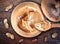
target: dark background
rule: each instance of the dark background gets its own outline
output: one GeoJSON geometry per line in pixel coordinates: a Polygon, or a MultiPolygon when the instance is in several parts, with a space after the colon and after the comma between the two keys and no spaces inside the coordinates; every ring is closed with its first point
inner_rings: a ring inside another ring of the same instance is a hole
{"type": "Polygon", "coordinates": [[[17,36],[17,32],[16,34],[12,27],[11,24],[11,18],[10,20],[11,14],[12,12],[15,7],[19,4],[26,1],[30,1],[38,3],[40,6],[41,0],[0,0],[0,44],[60,44],[60,28],[54,28],[46,32],[42,32],[42,34],[40,34],[40,35],[33,38],[25,38],[18,35],[17,36]],[[3,20],[5,19],[6,17],[8,20],[9,25],[9,29],[6,29],[4,26],[3,20]],[[14,40],[11,39],[5,36],[7,35],[4,35],[8,32],[9,32],[15,35],[13,36],[15,37],[14,40]],[[6,5],[11,4],[9,3],[13,3],[13,8],[11,9],[7,12],[5,10],[6,5]],[[55,38],[54,39],[51,37],[52,33],[56,33],[54,32],[58,33],[58,36],[55,38]],[[23,41],[19,43],[20,38],[21,39],[23,39],[23,41]],[[33,42],[33,40],[34,40],[37,39],[37,41],[33,42]],[[48,40],[45,40],[45,36],[46,38],[48,40]]]}

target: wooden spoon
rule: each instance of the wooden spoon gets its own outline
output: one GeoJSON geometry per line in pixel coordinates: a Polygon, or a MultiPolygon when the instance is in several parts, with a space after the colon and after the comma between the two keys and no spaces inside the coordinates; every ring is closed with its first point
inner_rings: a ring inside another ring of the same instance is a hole
{"type": "Polygon", "coordinates": [[[41,7],[42,11],[47,18],[51,21],[55,22],[59,22],[60,20],[60,1],[56,0],[58,1],[54,0],[42,0],[41,5],[41,7]]]}

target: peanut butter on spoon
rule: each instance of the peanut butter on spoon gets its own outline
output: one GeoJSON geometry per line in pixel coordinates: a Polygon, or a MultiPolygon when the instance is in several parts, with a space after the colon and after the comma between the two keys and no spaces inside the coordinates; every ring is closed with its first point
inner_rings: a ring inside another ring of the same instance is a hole
{"type": "Polygon", "coordinates": [[[52,23],[46,20],[41,23],[41,22],[35,24],[35,26],[38,30],[42,31],[46,31],[51,29],[52,28],[60,28],[60,23],[52,23]],[[42,23],[43,23],[43,24],[42,25],[42,23]]]}

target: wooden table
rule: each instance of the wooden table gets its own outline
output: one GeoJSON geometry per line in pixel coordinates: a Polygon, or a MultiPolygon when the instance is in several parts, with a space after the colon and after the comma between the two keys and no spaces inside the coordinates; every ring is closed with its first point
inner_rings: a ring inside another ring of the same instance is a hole
{"type": "Polygon", "coordinates": [[[42,34],[40,34],[40,35],[33,38],[25,38],[18,35],[13,29],[11,25],[11,14],[14,8],[19,4],[26,1],[30,1],[35,2],[39,4],[41,3],[41,0],[7,0],[7,3],[6,0],[0,0],[0,44],[58,44],[59,43],[60,44],[60,28],[53,28],[53,29],[46,32],[42,32],[42,34]],[[10,3],[11,1],[13,4],[13,8],[6,12],[5,10],[4,10],[6,5],[10,3]],[[9,27],[7,30],[5,27],[3,21],[6,17],[8,19],[9,27]],[[7,37],[6,34],[8,32],[13,34],[15,38],[13,40],[7,37]],[[55,39],[52,39],[51,34],[55,32],[59,34],[58,35],[55,39]],[[23,39],[23,41],[21,42],[18,41],[20,40],[23,39]]]}

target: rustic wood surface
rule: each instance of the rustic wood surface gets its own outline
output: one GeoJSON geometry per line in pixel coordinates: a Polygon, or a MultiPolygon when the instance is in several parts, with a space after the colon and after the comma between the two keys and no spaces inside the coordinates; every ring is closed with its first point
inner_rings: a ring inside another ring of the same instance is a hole
{"type": "Polygon", "coordinates": [[[0,44],[60,44],[60,28],[53,28],[53,29],[46,32],[42,32],[42,34],[40,34],[40,35],[33,38],[25,38],[18,35],[13,29],[11,25],[11,14],[14,8],[19,4],[26,1],[31,1],[39,4],[40,6],[41,0],[0,0],[0,44]],[[4,25],[3,21],[6,17],[8,19],[9,27],[7,30],[4,26],[4,25]],[[13,8],[6,12],[5,9],[5,7],[9,4],[12,3],[13,4],[13,8]],[[6,34],[8,32],[13,34],[15,38],[13,40],[7,37],[6,34]],[[58,36],[55,38],[53,39],[51,36],[53,32],[54,34],[54,32],[58,33],[58,36]],[[24,40],[22,41],[21,39],[22,39],[24,40]],[[20,39],[21,41],[19,42],[20,39]]]}

